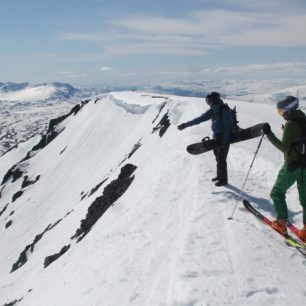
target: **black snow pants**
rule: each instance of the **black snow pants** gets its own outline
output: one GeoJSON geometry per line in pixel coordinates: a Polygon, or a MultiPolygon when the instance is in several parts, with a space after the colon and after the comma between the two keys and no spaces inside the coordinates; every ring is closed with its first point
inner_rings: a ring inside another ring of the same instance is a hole
{"type": "Polygon", "coordinates": [[[230,144],[217,148],[213,150],[216,159],[217,165],[217,175],[219,182],[221,182],[227,184],[228,182],[227,163],[227,157],[229,150],[230,144]]]}

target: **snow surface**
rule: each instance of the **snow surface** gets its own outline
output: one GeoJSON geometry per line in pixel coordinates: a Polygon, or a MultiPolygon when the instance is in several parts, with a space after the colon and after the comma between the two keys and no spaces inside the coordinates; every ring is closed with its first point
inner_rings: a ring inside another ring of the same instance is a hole
{"type": "MultiPolygon", "coordinates": [[[[287,247],[279,236],[260,223],[242,207],[240,201],[232,222],[227,219],[232,212],[259,142],[259,138],[232,145],[228,156],[229,186],[216,188],[210,179],[215,176],[215,161],[212,152],[194,157],[186,153],[186,146],[211,134],[209,122],[181,131],[176,126],[201,114],[207,107],[203,99],[151,94],[140,92],[113,93],[100,95],[100,100],[93,99],[74,116],[70,116],[57,127],[61,133],[50,143],[27,160],[16,166],[32,181],[40,175],[38,182],[21,189],[23,179],[9,180],[1,186],[0,209],[0,305],[15,301],[19,306],[92,305],[114,306],[123,305],[171,305],[175,306],[204,305],[304,305],[306,300],[306,260],[294,249],[287,247]],[[134,180],[126,191],[104,214],[80,243],[72,238],[93,201],[102,194],[105,187],[118,177],[121,168],[128,163],[135,165],[134,180]],[[27,262],[15,271],[10,271],[23,250],[35,240],[49,225],[53,225],[27,253],[27,262]],[[69,244],[71,249],[44,269],[44,261],[47,256],[55,254],[69,244]],[[153,130],[167,113],[171,124],[163,136],[153,130]],[[13,202],[12,198],[20,189],[24,193],[13,202]],[[90,191],[101,182],[105,182],[91,196],[90,191]],[[134,153],[130,154],[137,143],[141,145],[134,153]]],[[[274,215],[269,193],[283,161],[282,155],[265,139],[261,147],[242,195],[252,201],[256,207],[269,217],[274,215]]],[[[237,106],[240,126],[245,127],[261,122],[269,121],[273,131],[280,137],[282,120],[272,105],[226,100],[230,106],[237,106]]],[[[295,186],[287,195],[290,219],[300,228],[302,221],[302,213],[295,186]]],[[[0,174],[5,173],[22,155],[13,150],[0,157],[0,174]]]]}

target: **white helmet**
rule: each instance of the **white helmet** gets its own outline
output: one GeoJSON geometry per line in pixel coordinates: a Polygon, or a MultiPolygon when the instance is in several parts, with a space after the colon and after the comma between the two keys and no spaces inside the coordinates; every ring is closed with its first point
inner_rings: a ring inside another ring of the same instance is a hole
{"type": "Polygon", "coordinates": [[[291,96],[287,96],[286,98],[278,102],[277,105],[278,112],[282,115],[284,113],[290,110],[294,110],[298,108],[299,104],[299,100],[297,97],[291,96]]]}

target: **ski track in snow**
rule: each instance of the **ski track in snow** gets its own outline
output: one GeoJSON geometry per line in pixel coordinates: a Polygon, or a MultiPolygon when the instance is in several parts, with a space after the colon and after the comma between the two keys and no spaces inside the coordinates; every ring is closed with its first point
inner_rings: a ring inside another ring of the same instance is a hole
{"type": "MultiPolygon", "coordinates": [[[[17,305],[104,305],[165,305],[169,306],[230,305],[301,305],[305,302],[306,292],[304,284],[306,261],[294,250],[286,246],[276,234],[257,221],[239,202],[232,221],[226,219],[231,215],[260,138],[232,145],[228,156],[229,186],[216,188],[210,179],[215,176],[215,160],[212,152],[197,156],[188,155],[185,150],[186,145],[211,134],[209,122],[178,132],[177,125],[194,117],[205,111],[206,106],[202,99],[167,96],[154,97],[149,94],[126,92],[103,95],[97,105],[92,101],[75,116],[67,119],[61,125],[63,132],[52,142],[28,162],[25,170],[32,178],[41,173],[39,182],[26,188],[24,194],[12,204],[10,198],[20,187],[20,181],[6,184],[2,192],[0,212],[7,202],[9,207],[0,217],[2,258],[0,262],[0,305],[20,299],[17,305]],[[124,158],[140,139],[141,146],[126,162],[136,165],[135,178],[125,194],[111,206],[83,240],[78,243],[70,239],[93,200],[102,194],[104,187],[117,176],[124,158]],[[34,237],[59,219],[63,219],[36,244],[26,263],[15,272],[9,273],[10,268],[26,245],[32,242],[34,237]],[[151,131],[168,111],[171,126],[162,137],[151,131]],[[45,257],[57,252],[68,243],[72,246],[65,254],[45,269],[42,264],[45,257]],[[81,192],[87,193],[107,177],[106,181],[92,196],[81,199],[81,192]],[[14,220],[8,230],[3,227],[10,218],[14,220]],[[158,115],[156,122],[151,122],[158,115]]],[[[268,216],[273,217],[273,207],[268,196],[283,158],[268,142],[264,140],[241,196],[248,198],[268,216]]],[[[262,122],[269,121],[274,131],[280,134],[279,126],[281,122],[271,106],[251,104],[235,101],[227,101],[231,106],[236,105],[241,126],[245,127],[257,123],[260,116],[262,122]]],[[[296,190],[288,193],[290,217],[300,226],[302,216],[296,190]]],[[[13,150],[0,158],[11,165],[23,157],[13,150]]],[[[0,163],[1,174],[6,171],[4,163],[0,163]]]]}

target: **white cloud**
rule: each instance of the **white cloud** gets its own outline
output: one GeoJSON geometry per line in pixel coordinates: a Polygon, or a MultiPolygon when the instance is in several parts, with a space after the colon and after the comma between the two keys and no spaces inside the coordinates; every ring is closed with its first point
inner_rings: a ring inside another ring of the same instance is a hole
{"type": "Polygon", "coordinates": [[[293,72],[294,74],[300,72],[304,72],[306,68],[306,62],[284,62],[282,63],[260,64],[254,64],[239,66],[225,67],[221,67],[213,69],[203,69],[202,72],[204,74],[230,74],[232,75],[237,74],[242,75],[240,74],[261,73],[261,72],[268,73],[278,73],[276,72],[288,73],[293,72]]]}
{"type": "Polygon", "coordinates": [[[112,68],[105,66],[104,66],[99,69],[99,70],[103,72],[107,71],[111,71],[112,69],[112,68]]]}
{"type": "Polygon", "coordinates": [[[168,37],[174,35],[176,41],[183,44],[183,40],[187,37],[192,41],[204,48],[208,45],[213,47],[236,46],[306,46],[306,37],[303,32],[306,27],[306,13],[294,13],[288,14],[288,12],[272,11],[261,12],[255,11],[211,10],[213,11],[201,11],[192,13],[183,19],[148,16],[135,16],[110,22],[111,24],[131,32],[136,33],[150,35],[157,35],[162,42],[163,37],[168,37]]]}
{"type": "MultiPolygon", "coordinates": [[[[66,33],[61,35],[60,39],[90,42],[96,43],[101,49],[101,55],[112,57],[133,54],[168,54],[178,56],[202,56],[217,48],[236,47],[306,47],[306,36],[304,32],[306,25],[306,12],[299,12],[271,9],[263,11],[258,9],[246,10],[223,10],[192,11],[183,18],[171,18],[155,16],[131,16],[107,22],[103,31],[88,33],[66,33]]],[[[269,7],[277,6],[274,0],[269,2],[269,7]]]]}

